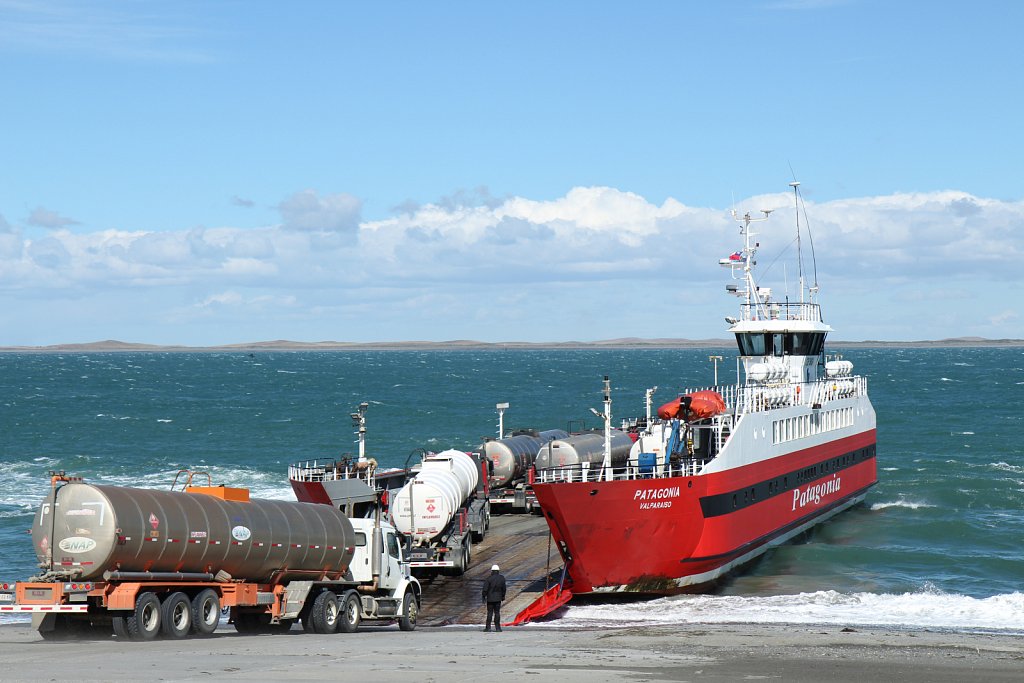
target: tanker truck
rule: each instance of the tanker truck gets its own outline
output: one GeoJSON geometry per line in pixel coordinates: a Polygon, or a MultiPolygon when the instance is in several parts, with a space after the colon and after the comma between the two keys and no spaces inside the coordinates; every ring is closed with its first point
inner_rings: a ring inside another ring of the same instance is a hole
{"type": "Polygon", "coordinates": [[[230,608],[230,622],[242,633],[285,631],[297,621],[314,633],[353,632],[362,621],[396,622],[403,631],[415,629],[421,596],[420,582],[411,575],[395,529],[379,518],[350,519],[330,505],[250,499],[247,489],[191,485],[191,475],[182,490],[154,490],[90,484],[61,472],[51,474],[51,489],[33,520],[32,539],[42,573],[26,581],[0,584],[0,613],[28,613],[44,639],[109,632],[127,640],[149,640],[161,635],[171,638],[211,635],[218,627],[223,608],[230,608]]]}
{"type": "MultiPolygon", "coordinates": [[[[557,473],[570,477],[574,471],[578,479],[582,468],[600,467],[604,458],[605,437],[601,432],[585,432],[562,439],[553,439],[540,448],[534,463],[537,472],[550,468],[557,468],[557,473]]],[[[634,441],[626,432],[618,429],[611,429],[609,442],[612,467],[625,464],[629,457],[634,441]]]]}
{"type": "Polygon", "coordinates": [[[422,575],[432,575],[439,572],[457,576],[463,574],[470,565],[473,541],[482,541],[489,526],[490,516],[486,463],[481,459],[457,450],[448,450],[440,453],[425,456],[421,464],[411,470],[416,473],[392,499],[389,515],[394,526],[406,541],[411,569],[422,575]]]}
{"type": "Polygon", "coordinates": [[[553,429],[544,431],[520,430],[513,432],[511,436],[505,438],[484,440],[480,450],[484,457],[490,464],[490,504],[500,510],[509,509],[514,512],[532,512],[536,506],[536,499],[533,497],[530,478],[532,467],[539,451],[545,444],[555,439],[564,439],[568,437],[568,433],[562,430],[553,429]]]}

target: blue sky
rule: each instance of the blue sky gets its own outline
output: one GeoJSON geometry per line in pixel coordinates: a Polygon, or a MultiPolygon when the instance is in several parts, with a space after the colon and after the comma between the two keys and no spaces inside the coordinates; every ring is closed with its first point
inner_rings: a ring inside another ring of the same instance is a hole
{"type": "Polygon", "coordinates": [[[727,275],[714,262],[740,245],[728,209],[779,208],[761,235],[766,284],[793,289],[792,214],[787,182],[800,178],[815,241],[824,310],[837,339],[933,339],[957,336],[1023,338],[1021,257],[1024,204],[1021,187],[1024,3],[931,3],[858,1],[461,3],[385,2],[0,2],[0,298],[0,346],[107,340],[200,345],[276,339],[357,341],[458,339],[546,341],[648,337],[721,338],[737,303],[723,293],[727,275]]]}

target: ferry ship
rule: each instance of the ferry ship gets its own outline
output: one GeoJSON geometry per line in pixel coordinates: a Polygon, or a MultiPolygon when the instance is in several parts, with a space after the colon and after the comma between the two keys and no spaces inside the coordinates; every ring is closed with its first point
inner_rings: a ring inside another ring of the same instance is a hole
{"type": "Polygon", "coordinates": [[[288,478],[298,501],[331,505],[340,509],[346,509],[350,516],[365,516],[379,504],[386,513],[392,496],[396,494],[413,475],[410,462],[415,456],[417,464],[424,451],[413,451],[408,457],[404,468],[379,468],[376,459],[366,457],[366,412],[369,404],[364,402],[351,415],[353,427],[357,427],[358,441],[358,457],[348,456],[333,460],[321,459],[300,461],[289,465],[288,478]]]}
{"type": "MultiPolygon", "coordinates": [[[[825,356],[824,341],[831,328],[822,318],[816,281],[807,286],[802,267],[799,183],[791,183],[797,208],[797,257],[800,262],[799,301],[775,300],[770,289],[759,285],[754,274],[759,245],[753,228],[771,214],[737,216],[744,248],[719,262],[731,270],[733,282],[725,288],[741,299],[739,317],[726,317],[738,345],[737,384],[689,389],[651,415],[651,389],[647,393],[647,417],[627,460],[549,467],[536,472],[533,489],[566,567],[558,598],[546,596],[551,605],[564,603],[570,594],[621,592],[664,594],[698,591],[751,560],[862,501],[876,481],[876,416],[868,395],[867,378],[854,374],[851,362],[825,356]]],[[[611,423],[610,384],[605,378],[605,430],[611,423]]]]}

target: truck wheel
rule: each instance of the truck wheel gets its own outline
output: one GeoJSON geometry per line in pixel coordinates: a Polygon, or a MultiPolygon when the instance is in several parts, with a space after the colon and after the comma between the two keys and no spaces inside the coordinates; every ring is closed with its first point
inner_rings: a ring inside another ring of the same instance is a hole
{"type": "Polygon", "coordinates": [[[161,629],[161,608],[160,601],[156,594],[147,591],[140,594],[137,599],[134,611],[128,616],[124,617],[127,634],[130,639],[148,641],[156,638],[161,629]]]}
{"type": "Polygon", "coordinates": [[[407,590],[404,596],[401,614],[398,621],[400,630],[405,631],[412,631],[416,629],[418,614],[418,602],[412,591],[407,590]]]}
{"type": "Polygon", "coordinates": [[[271,615],[266,613],[250,611],[238,611],[233,617],[234,626],[237,632],[247,634],[252,634],[264,632],[269,630],[271,615]]]}
{"type": "Polygon", "coordinates": [[[215,590],[207,588],[196,595],[191,602],[191,614],[192,628],[195,633],[202,636],[212,635],[217,629],[221,616],[219,597],[215,590]]]}
{"type": "Polygon", "coordinates": [[[170,638],[181,639],[188,635],[192,626],[192,619],[191,602],[186,594],[180,591],[167,595],[161,605],[160,620],[162,633],[170,638]]]}
{"type": "Polygon", "coordinates": [[[337,595],[330,591],[323,591],[315,598],[311,611],[311,624],[315,633],[322,634],[330,634],[337,631],[339,619],[339,609],[337,595]]]}
{"type": "Polygon", "coordinates": [[[117,638],[126,640],[130,639],[127,628],[126,621],[127,618],[123,616],[114,616],[112,619],[112,628],[114,633],[117,638]]]}
{"type": "Polygon", "coordinates": [[[352,633],[357,630],[361,619],[361,606],[359,596],[353,592],[349,592],[345,597],[341,611],[339,627],[342,632],[347,633],[352,633]]]}

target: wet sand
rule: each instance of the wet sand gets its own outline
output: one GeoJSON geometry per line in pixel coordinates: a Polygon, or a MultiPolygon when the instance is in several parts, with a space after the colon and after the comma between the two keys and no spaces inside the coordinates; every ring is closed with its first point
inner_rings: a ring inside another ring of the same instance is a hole
{"type": "Polygon", "coordinates": [[[591,631],[538,627],[506,627],[503,633],[482,633],[479,627],[422,628],[407,634],[394,627],[364,628],[355,634],[318,635],[302,632],[300,626],[285,634],[242,636],[223,626],[213,638],[141,643],[106,639],[57,642],[44,641],[28,625],[0,625],[0,676],[1,680],[102,681],[251,681],[344,680],[365,682],[482,680],[559,681],[563,683],[617,681],[698,681],[702,680],[867,681],[896,680],[913,682],[1018,681],[1024,677],[1024,637],[860,629],[847,631],[835,626],[689,625],[682,627],[637,627],[591,631]]]}

